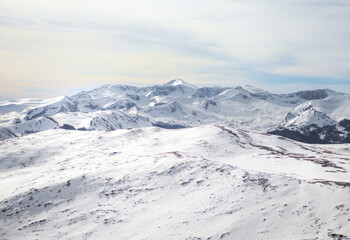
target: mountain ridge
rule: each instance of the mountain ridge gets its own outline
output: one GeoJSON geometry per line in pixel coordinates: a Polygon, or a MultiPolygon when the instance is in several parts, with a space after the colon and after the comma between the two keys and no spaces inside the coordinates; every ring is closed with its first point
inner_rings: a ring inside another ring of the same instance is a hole
{"type": "Polygon", "coordinates": [[[83,91],[70,96],[59,97],[52,100],[38,100],[38,107],[32,100],[17,100],[18,104],[3,101],[0,105],[0,126],[3,130],[0,134],[0,140],[13,136],[19,136],[48,129],[65,128],[89,130],[113,130],[121,128],[152,126],[161,126],[165,128],[192,127],[204,124],[221,124],[239,129],[282,135],[300,141],[300,137],[293,137],[293,132],[295,135],[314,136],[306,142],[329,143],[335,143],[348,142],[347,129],[341,127],[340,121],[345,121],[350,118],[350,112],[346,103],[350,101],[349,94],[340,93],[327,89],[306,90],[287,94],[275,94],[249,85],[230,87],[197,87],[181,79],[174,79],[164,84],[142,87],[123,85],[106,85],[87,91],[83,91]],[[300,112],[303,104],[316,104],[318,111],[306,113],[300,112]],[[315,122],[303,120],[308,113],[311,118],[312,113],[319,115],[319,122],[315,122]],[[295,129],[291,123],[286,121],[287,117],[294,116],[294,123],[299,121],[300,129],[295,129]],[[330,137],[334,132],[337,136],[334,140],[327,136],[327,141],[321,140],[326,131],[330,137]],[[328,130],[312,130],[316,127],[311,124],[315,124],[320,128],[327,127],[328,130]],[[342,102],[341,109],[336,105],[331,102],[342,102]],[[333,125],[338,125],[334,130],[329,130],[333,125]],[[327,104],[332,107],[322,107],[321,104],[327,104]],[[98,114],[102,114],[100,118],[96,118],[98,114]],[[79,120],[83,124],[77,124],[79,120]],[[338,137],[342,134],[346,137],[338,137]]]}
{"type": "Polygon", "coordinates": [[[110,239],[116,237],[120,239],[221,239],[350,239],[350,144],[314,144],[347,142],[346,133],[350,132],[349,107],[349,95],[327,90],[304,91],[290,94],[276,94],[249,86],[195,88],[177,79],[168,86],[160,85],[141,87],[107,85],[72,95],[48,100],[17,100],[17,104],[0,103],[0,158],[0,239],[110,239]],[[265,132],[280,130],[273,135],[265,132]]]}

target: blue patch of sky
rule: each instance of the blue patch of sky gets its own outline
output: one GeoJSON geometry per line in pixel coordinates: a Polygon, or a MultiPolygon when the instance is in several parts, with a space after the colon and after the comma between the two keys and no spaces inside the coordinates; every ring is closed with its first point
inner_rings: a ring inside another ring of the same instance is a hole
{"type": "Polygon", "coordinates": [[[276,74],[264,73],[259,73],[259,75],[255,77],[258,81],[264,84],[273,85],[297,84],[319,85],[350,85],[350,79],[341,79],[322,77],[297,76],[289,75],[290,76],[276,74]]]}
{"type": "Polygon", "coordinates": [[[291,2],[292,4],[304,6],[322,7],[340,7],[349,6],[349,4],[347,1],[341,0],[312,0],[314,1],[309,0],[307,1],[295,1],[291,2]]]}

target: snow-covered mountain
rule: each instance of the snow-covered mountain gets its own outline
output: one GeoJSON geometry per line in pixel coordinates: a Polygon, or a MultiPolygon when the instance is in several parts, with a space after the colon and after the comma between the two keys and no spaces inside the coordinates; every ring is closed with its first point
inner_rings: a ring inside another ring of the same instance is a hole
{"type": "MultiPolygon", "coordinates": [[[[0,139],[4,139],[50,129],[56,129],[60,128],[82,130],[110,130],[151,126],[156,126],[170,129],[192,127],[207,124],[219,124],[239,129],[244,129],[259,132],[269,132],[291,137],[289,126],[299,121],[302,130],[308,124],[307,114],[301,114],[302,109],[307,109],[306,105],[337,98],[344,103],[343,109],[347,109],[348,95],[326,90],[303,91],[289,94],[275,94],[250,86],[224,87],[205,87],[199,88],[180,79],[175,79],[163,85],[158,85],[147,87],[138,87],[122,85],[106,85],[96,89],[81,92],[74,95],[45,100],[34,100],[28,99],[11,102],[0,102],[0,139]],[[293,115],[298,119],[290,120],[293,115]],[[284,134],[287,130],[289,134],[284,134]]],[[[334,116],[324,109],[318,118],[332,120],[334,116]],[[330,117],[324,118],[323,115],[330,117]]],[[[331,111],[344,113],[344,119],[349,118],[349,114],[345,112],[334,103],[331,111]]],[[[340,127],[347,124],[346,120],[339,123],[336,129],[342,131],[346,131],[346,127],[340,127]]],[[[298,130],[298,134],[307,135],[306,131],[298,130]]],[[[338,142],[348,141],[346,137],[342,137],[338,142]]],[[[328,126],[334,122],[323,122],[328,126]]],[[[299,141],[305,139],[293,137],[299,141]]],[[[340,136],[345,136],[342,132],[340,136]]]]}
{"type": "Polygon", "coordinates": [[[186,239],[190,240],[243,239],[350,239],[350,144],[306,144],[268,133],[281,135],[304,142],[325,143],[349,142],[350,122],[349,106],[350,95],[326,90],[303,91],[289,94],[275,94],[249,86],[198,88],[178,78],[166,84],[146,87],[137,87],[122,85],[108,85],[73,95],[49,99],[26,99],[0,103],[0,239],[186,239]]]}
{"type": "Polygon", "coordinates": [[[80,131],[57,129],[0,141],[0,239],[191,239],[349,239],[350,235],[350,156],[349,144],[337,145],[311,145],[295,142],[282,137],[231,129],[224,126],[205,125],[199,127],[172,130],[153,127],[112,131],[80,131]]]}
{"type": "Polygon", "coordinates": [[[281,135],[296,140],[309,143],[350,143],[350,95],[346,94],[332,93],[333,94],[328,94],[326,98],[308,101],[299,105],[294,109],[288,113],[283,122],[277,127],[269,131],[269,133],[281,135]]]}

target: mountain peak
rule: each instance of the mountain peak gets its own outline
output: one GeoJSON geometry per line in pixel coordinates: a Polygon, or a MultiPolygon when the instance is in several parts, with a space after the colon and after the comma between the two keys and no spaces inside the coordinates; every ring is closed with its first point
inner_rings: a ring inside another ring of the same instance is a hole
{"type": "Polygon", "coordinates": [[[163,85],[168,86],[173,86],[182,85],[187,86],[193,88],[197,88],[197,87],[179,78],[175,78],[177,79],[172,80],[165,84],[163,85]]]}
{"type": "Polygon", "coordinates": [[[257,94],[260,93],[260,94],[263,93],[269,93],[268,91],[255,87],[252,86],[247,84],[248,85],[243,85],[242,88],[249,91],[249,92],[257,94]]]}

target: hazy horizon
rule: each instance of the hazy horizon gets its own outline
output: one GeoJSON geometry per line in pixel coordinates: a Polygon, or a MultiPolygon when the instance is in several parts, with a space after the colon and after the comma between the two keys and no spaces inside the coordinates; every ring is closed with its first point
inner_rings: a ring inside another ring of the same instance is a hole
{"type": "Polygon", "coordinates": [[[0,3],[0,100],[27,98],[42,98],[73,94],[83,90],[87,90],[107,84],[120,84],[141,86],[163,84],[177,77],[197,86],[234,86],[247,84],[273,92],[284,93],[302,90],[327,88],[337,91],[350,93],[350,27],[350,2],[343,0],[288,0],[284,1],[268,0],[263,2],[256,0],[223,0],[218,2],[206,1],[131,1],[59,0],[47,1],[39,0],[34,3],[22,0],[14,0],[0,3]]]}
{"type": "MultiPolygon", "coordinates": [[[[33,96],[28,95],[28,97],[4,97],[0,96],[0,101],[12,101],[22,99],[28,99],[32,98],[33,99],[52,98],[64,96],[71,96],[80,92],[85,91],[89,91],[106,85],[125,85],[139,87],[145,87],[157,85],[162,85],[176,79],[171,79],[171,80],[158,83],[135,83],[131,82],[124,84],[122,82],[109,84],[109,83],[97,85],[91,85],[83,86],[79,88],[67,88],[59,92],[51,89],[42,89],[38,88],[31,91],[30,92],[34,94],[33,96]],[[45,94],[45,96],[40,96],[43,91],[45,94]],[[38,93],[38,96],[35,97],[35,93],[38,93]]],[[[326,87],[309,86],[305,87],[304,85],[300,86],[296,86],[289,90],[285,88],[279,89],[274,88],[270,89],[264,88],[264,86],[260,87],[254,85],[248,84],[242,83],[244,84],[227,85],[221,84],[193,84],[189,81],[185,81],[199,88],[204,87],[233,87],[249,85],[260,89],[268,91],[272,93],[280,94],[284,94],[308,90],[329,89],[337,92],[346,93],[350,93],[350,92],[342,91],[341,86],[338,90],[330,87],[324,86],[326,87]]]]}

